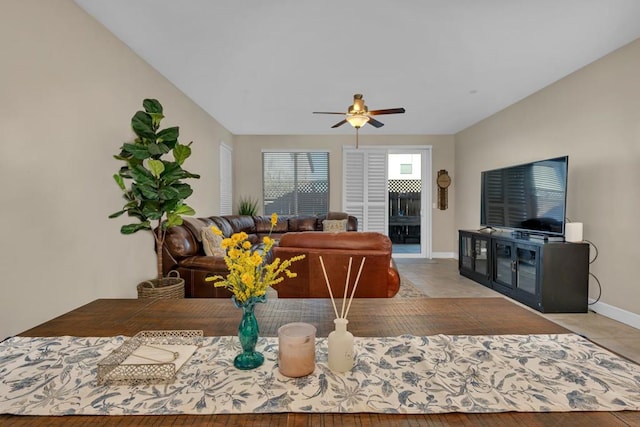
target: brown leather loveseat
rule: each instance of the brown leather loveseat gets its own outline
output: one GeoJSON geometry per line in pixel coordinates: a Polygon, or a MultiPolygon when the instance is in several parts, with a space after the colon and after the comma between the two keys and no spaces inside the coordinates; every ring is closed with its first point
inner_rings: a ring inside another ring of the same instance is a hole
{"type": "MultiPolygon", "coordinates": [[[[229,274],[222,256],[209,256],[205,254],[201,233],[203,227],[209,227],[213,225],[220,229],[225,237],[229,237],[233,234],[243,231],[248,234],[252,243],[258,243],[271,231],[271,216],[255,216],[232,215],[228,216],[216,216],[197,218],[189,218],[185,217],[182,225],[168,228],[163,249],[163,272],[166,276],[171,270],[176,270],[185,281],[185,296],[206,298],[221,297],[231,297],[230,293],[222,288],[217,288],[210,282],[204,282],[206,277],[212,275],[224,275],[229,274]]],[[[325,214],[317,216],[280,216],[270,236],[276,240],[291,232],[323,232],[323,221],[328,218],[325,214]]],[[[357,231],[357,218],[348,215],[346,227],[348,231],[357,231]]],[[[321,234],[335,234],[333,233],[317,233],[321,234]]]]}
{"type": "Polygon", "coordinates": [[[360,298],[391,298],[398,292],[400,285],[400,276],[391,256],[392,244],[388,237],[380,233],[368,232],[349,233],[345,232],[322,233],[298,232],[285,234],[280,240],[278,246],[273,248],[273,256],[284,260],[300,254],[306,254],[305,258],[292,264],[291,271],[298,273],[296,278],[287,278],[281,283],[275,286],[279,298],[329,298],[330,296],[320,258],[325,267],[326,274],[331,287],[331,292],[334,298],[343,298],[350,259],[351,260],[347,298],[350,297],[359,272],[362,259],[365,258],[354,296],[360,298]]]}

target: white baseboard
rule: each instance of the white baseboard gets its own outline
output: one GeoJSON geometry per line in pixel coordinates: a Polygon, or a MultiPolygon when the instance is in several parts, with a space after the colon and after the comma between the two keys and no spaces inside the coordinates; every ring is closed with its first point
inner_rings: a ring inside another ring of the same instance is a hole
{"type": "Polygon", "coordinates": [[[432,251],[431,258],[454,258],[454,253],[452,252],[433,252],[432,251]]]}
{"type": "MultiPolygon", "coordinates": [[[[640,329],[640,315],[628,311],[602,302],[597,302],[589,306],[589,309],[599,314],[628,325],[638,329],[640,329]]],[[[595,300],[589,298],[589,303],[593,303],[595,300]]]]}

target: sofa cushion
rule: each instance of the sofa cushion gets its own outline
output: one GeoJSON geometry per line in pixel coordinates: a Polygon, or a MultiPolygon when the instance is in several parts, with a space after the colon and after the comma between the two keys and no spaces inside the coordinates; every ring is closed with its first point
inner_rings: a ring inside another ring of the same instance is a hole
{"type": "Polygon", "coordinates": [[[386,251],[391,253],[392,247],[390,239],[386,236],[380,233],[374,232],[341,232],[330,235],[326,233],[308,232],[300,232],[298,233],[287,233],[283,235],[279,242],[279,247],[288,247],[326,249],[343,249],[356,251],[369,249],[386,251]]]}
{"type": "MultiPolygon", "coordinates": [[[[261,234],[267,234],[271,232],[271,216],[259,216],[257,217],[252,217],[255,223],[255,227],[256,233],[261,234]]],[[[283,216],[279,216],[276,224],[273,228],[273,233],[285,233],[289,231],[289,224],[288,217],[283,216]]]]}
{"type": "Polygon", "coordinates": [[[317,217],[315,216],[301,216],[299,217],[293,217],[288,219],[289,226],[288,231],[292,232],[311,231],[316,231],[316,227],[317,217]]]}
{"type": "Polygon", "coordinates": [[[190,256],[201,255],[200,249],[201,245],[195,238],[193,233],[189,232],[186,227],[177,226],[168,228],[164,243],[165,248],[174,258],[178,259],[190,256]]]}
{"type": "Polygon", "coordinates": [[[185,268],[189,268],[208,271],[213,273],[211,275],[219,274],[224,275],[228,274],[228,272],[224,258],[220,257],[208,256],[194,256],[186,258],[181,261],[181,266],[185,268]]]}
{"type": "MultiPolygon", "coordinates": [[[[232,234],[235,233],[244,232],[248,234],[256,234],[256,227],[254,219],[252,216],[240,215],[229,215],[223,217],[229,224],[232,230],[232,234]]],[[[226,237],[230,237],[230,235],[225,235],[226,237]]]]}
{"type": "Polygon", "coordinates": [[[220,230],[225,237],[230,237],[233,233],[233,229],[229,223],[225,218],[217,216],[212,216],[214,217],[210,217],[210,219],[215,226],[220,230]]]}
{"type": "Polygon", "coordinates": [[[323,227],[323,231],[328,232],[338,232],[347,231],[347,219],[337,220],[327,220],[329,219],[322,221],[323,227]]]}
{"type": "Polygon", "coordinates": [[[188,227],[194,235],[198,241],[202,241],[202,236],[200,231],[202,228],[207,226],[206,222],[199,218],[187,217],[186,216],[182,218],[183,220],[183,226],[188,227]]]}

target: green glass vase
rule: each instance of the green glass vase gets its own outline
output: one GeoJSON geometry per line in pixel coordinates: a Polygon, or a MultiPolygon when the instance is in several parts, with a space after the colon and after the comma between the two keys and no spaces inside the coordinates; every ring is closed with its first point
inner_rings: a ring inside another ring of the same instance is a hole
{"type": "Polygon", "coordinates": [[[243,312],[242,318],[238,328],[238,335],[243,352],[235,357],[234,362],[235,367],[242,370],[248,370],[256,368],[262,365],[264,361],[263,354],[255,350],[259,334],[259,326],[254,312],[255,304],[266,301],[266,295],[258,297],[252,297],[243,303],[238,302],[234,295],[232,298],[235,304],[238,308],[242,308],[243,312]]]}

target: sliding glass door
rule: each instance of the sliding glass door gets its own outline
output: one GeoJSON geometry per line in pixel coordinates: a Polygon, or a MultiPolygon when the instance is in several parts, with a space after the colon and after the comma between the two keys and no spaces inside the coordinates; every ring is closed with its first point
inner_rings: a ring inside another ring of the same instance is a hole
{"type": "Polygon", "coordinates": [[[389,236],[392,241],[394,257],[430,257],[431,247],[431,219],[428,207],[431,203],[431,147],[361,147],[357,149],[346,146],[343,151],[343,210],[359,218],[359,231],[375,231],[389,236]]]}
{"type": "Polygon", "coordinates": [[[389,199],[388,206],[389,228],[388,234],[393,244],[394,255],[403,256],[422,254],[423,231],[422,216],[423,209],[422,184],[423,156],[421,152],[410,151],[412,152],[389,152],[388,157],[388,185],[389,199]]]}

